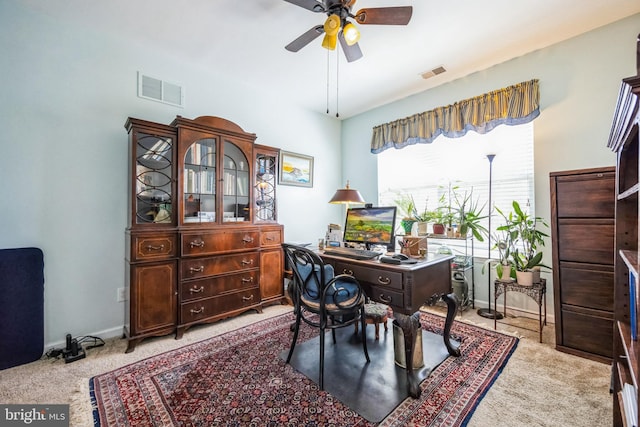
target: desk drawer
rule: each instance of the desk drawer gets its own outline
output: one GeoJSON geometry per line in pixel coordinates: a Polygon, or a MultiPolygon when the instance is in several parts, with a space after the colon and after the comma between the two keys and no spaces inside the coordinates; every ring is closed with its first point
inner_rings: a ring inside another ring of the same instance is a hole
{"type": "Polygon", "coordinates": [[[243,272],[181,283],[180,288],[181,301],[185,302],[192,300],[206,298],[249,288],[254,287],[258,284],[258,270],[251,270],[243,272]]]}
{"type": "Polygon", "coordinates": [[[385,304],[402,308],[404,307],[404,294],[400,292],[384,287],[374,286],[376,285],[372,285],[364,288],[369,288],[369,297],[375,301],[385,304]]]}
{"type": "Polygon", "coordinates": [[[211,298],[199,300],[187,303],[181,304],[181,324],[188,324],[243,308],[255,306],[260,304],[260,297],[259,288],[254,288],[239,292],[211,298]]]}
{"type": "Polygon", "coordinates": [[[181,279],[184,280],[199,278],[221,274],[235,272],[244,270],[255,269],[259,267],[259,252],[252,252],[233,255],[227,255],[195,259],[181,260],[181,279]]]}
{"type": "Polygon", "coordinates": [[[402,272],[392,271],[367,267],[351,264],[342,263],[338,261],[335,265],[335,274],[348,274],[354,276],[358,281],[370,283],[370,284],[375,286],[377,285],[389,288],[394,288],[399,290],[403,290],[403,276],[402,272]]]}

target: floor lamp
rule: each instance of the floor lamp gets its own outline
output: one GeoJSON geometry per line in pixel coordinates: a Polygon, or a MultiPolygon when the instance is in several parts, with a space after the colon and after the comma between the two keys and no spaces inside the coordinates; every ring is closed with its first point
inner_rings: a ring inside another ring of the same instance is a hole
{"type": "MultiPolygon", "coordinates": [[[[489,161],[489,189],[488,204],[489,208],[488,223],[488,259],[492,258],[491,257],[490,253],[491,249],[491,228],[492,206],[492,163],[496,155],[494,154],[489,154],[486,156],[489,161]]],[[[483,317],[493,319],[501,319],[504,317],[496,310],[491,309],[491,274],[489,269],[488,278],[488,308],[482,308],[477,311],[477,314],[483,317]]]]}

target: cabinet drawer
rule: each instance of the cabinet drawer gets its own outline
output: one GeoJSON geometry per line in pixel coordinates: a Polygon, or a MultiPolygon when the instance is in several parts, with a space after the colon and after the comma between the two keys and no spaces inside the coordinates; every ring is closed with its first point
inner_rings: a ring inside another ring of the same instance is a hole
{"type": "Polygon", "coordinates": [[[260,235],[260,245],[264,247],[269,246],[280,245],[282,242],[282,237],[281,228],[276,230],[263,230],[260,235]]]}
{"type": "Polygon", "coordinates": [[[586,174],[562,176],[557,178],[557,215],[560,219],[562,217],[603,218],[614,218],[615,180],[615,171],[586,174]]]}
{"type": "Polygon", "coordinates": [[[593,220],[589,221],[569,220],[564,220],[560,219],[558,222],[558,247],[559,259],[562,261],[575,261],[587,263],[613,265],[614,259],[614,220],[593,220]]]}
{"type": "Polygon", "coordinates": [[[199,300],[181,304],[180,315],[181,313],[180,323],[184,324],[188,324],[236,310],[248,307],[255,306],[260,304],[260,298],[259,289],[258,287],[239,292],[206,299],[199,300]]]}
{"type": "Polygon", "coordinates": [[[371,268],[352,264],[348,264],[340,262],[335,262],[335,274],[348,274],[354,276],[358,281],[369,283],[373,285],[378,285],[401,290],[403,289],[403,273],[381,269],[371,268]]]}
{"type": "Polygon", "coordinates": [[[236,229],[232,230],[220,230],[198,233],[186,233],[181,236],[181,248],[183,256],[196,256],[220,253],[226,253],[236,251],[240,251],[259,248],[260,239],[259,232],[257,229],[236,229]]]}
{"type": "Polygon", "coordinates": [[[609,311],[613,311],[614,277],[613,266],[601,266],[584,265],[577,263],[569,263],[561,262],[559,275],[561,284],[561,303],[601,310],[609,311]]]}
{"type": "Polygon", "coordinates": [[[174,234],[155,234],[152,236],[133,236],[131,259],[132,262],[137,261],[170,258],[176,256],[176,242],[177,236],[174,234]]]}
{"type": "Polygon", "coordinates": [[[607,357],[611,357],[613,344],[613,319],[602,316],[595,316],[563,309],[562,314],[563,346],[572,348],[607,357]]]}
{"type": "Polygon", "coordinates": [[[259,252],[251,252],[239,254],[195,259],[181,260],[181,279],[184,280],[199,278],[221,274],[242,271],[242,270],[257,269],[259,266],[259,252]]]}
{"type": "Polygon", "coordinates": [[[365,286],[369,297],[374,301],[393,306],[400,308],[404,308],[404,295],[400,290],[400,292],[384,287],[371,285],[369,286],[365,286]]]}
{"type": "Polygon", "coordinates": [[[252,270],[243,272],[186,282],[181,283],[180,288],[181,301],[183,302],[198,299],[206,298],[240,290],[254,287],[258,285],[258,270],[252,270]]]}

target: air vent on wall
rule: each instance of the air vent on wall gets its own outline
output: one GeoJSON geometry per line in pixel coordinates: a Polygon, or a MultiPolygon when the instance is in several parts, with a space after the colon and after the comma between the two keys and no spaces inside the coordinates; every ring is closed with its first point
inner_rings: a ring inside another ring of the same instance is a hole
{"type": "Polygon", "coordinates": [[[142,98],[148,99],[168,104],[180,107],[184,107],[184,88],[177,84],[171,83],[152,77],[143,74],[138,71],[138,96],[142,98]]]}
{"type": "Polygon", "coordinates": [[[422,73],[421,74],[421,75],[423,79],[427,79],[443,73],[447,71],[446,70],[443,66],[439,66],[429,71],[422,73]]]}

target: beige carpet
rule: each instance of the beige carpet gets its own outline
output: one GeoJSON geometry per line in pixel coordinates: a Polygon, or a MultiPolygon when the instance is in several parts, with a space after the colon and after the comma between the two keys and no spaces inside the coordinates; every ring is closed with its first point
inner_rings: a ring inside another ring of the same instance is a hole
{"type": "MultiPolygon", "coordinates": [[[[606,365],[555,351],[553,324],[545,327],[543,344],[538,344],[537,321],[519,318],[516,323],[524,325],[526,329],[500,323],[497,330],[518,335],[521,339],[517,349],[507,365],[478,407],[468,425],[472,427],[522,427],[547,426],[598,427],[612,424],[611,398],[609,392],[610,367],[606,365]]],[[[88,380],[93,376],[165,351],[205,339],[290,310],[288,306],[266,307],[262,315],[254,312],[214,324],[195,327],[187,331],[181,341],[167,337],[144,340],[133,353],[125,354],[126,343],[119,339],[108,340],[105,347],[87,350],[87,358],[68,364],[62,360],[46,359],[0,371],[0,403],[44,404],[67,403],[71,404],[71,426],[92,426],[91,406],[89,401],[88,380]]],[[[470,309],[456,319],[493,327],[493,322],[478,316],[470,309]]]]}

